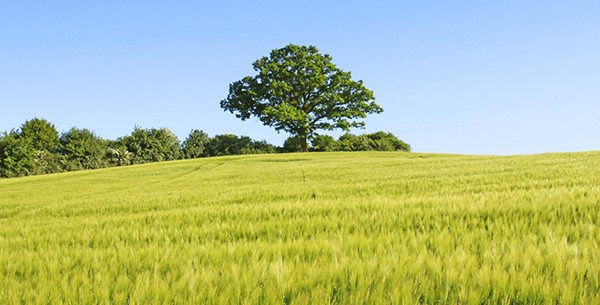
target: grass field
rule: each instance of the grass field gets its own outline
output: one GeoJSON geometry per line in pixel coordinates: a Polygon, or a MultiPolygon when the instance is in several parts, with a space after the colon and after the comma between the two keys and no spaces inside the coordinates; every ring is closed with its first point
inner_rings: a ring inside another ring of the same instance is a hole
{"type": "Polygon", "coordinates": [[[316,153],[240,156],[179,161],[97,170],[0,180],[0,304],[600,304],[600,152],[501,157],[371,152],[357,153],[316,153]]]}

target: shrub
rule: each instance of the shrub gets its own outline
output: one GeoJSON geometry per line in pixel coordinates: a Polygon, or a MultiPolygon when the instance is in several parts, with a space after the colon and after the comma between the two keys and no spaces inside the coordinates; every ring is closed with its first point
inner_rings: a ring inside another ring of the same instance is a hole
{"type": "Polygon", "coordinates": [[[194,128],[186,139],[182,144],[182,153],[185,158],[196,158],[203,157],[205,153],[205,148],[209,140],[209,136],[204,132],[194,128]]]}
{"type": "Polygon", "coordinates": [[[284,141],[282,149],[282,152],[299,152],[301,149],[302,140],[300,137],[296,136],[290,136],[284,141]]]}
{"type": "Polygon", "coordinates": [[[222,135],[218,135],[213,138],[210,138],[206,145],[205,152],[205,156],[218,156],[233,155],[242,154],[242,150],[244,146],[248,147],[250,142],[250,138],[244,137],[238,138],[238,136],[230,134],[224,134],[222,135]]]}
{"type": "Polygon", "coordinates": [[[132,159],[133,163],[142,163],[175,160],[181,157],[180,147],[178,138],[167,128],[162,128],[158,129],[154,128],[148,129],[143,129],[136,126],[131,135],[121,139],[124,143],[127,149],[132,155],[132,159]]]}
{"type": "Polygon", "coordinates": [[[63,171],[68,170],[66,158],[62,155],[58,153],[44,150],[35,150],[34,161],[35,165],[30,174],[36,174],[34,175],[43,174],[57,173],[63,171]]]}
{"type": "Polygon", "coordinates": [[[372,141],[365,135],[353,135],[348,133],[340,136],[339,140],[340,150],[345,151],[367,151],[374,150],[372,141]]]}
{"type": "Polygon", "coordinates": [[[204,156],[219,156],[234,155],[247,154],[270,153],[276,152],[276,147],[264,141],[257,141],[245,136],[238,136],[230,134],[222,134],[209,139],[205,147],[204,156]]]}
{"type": "Polygon", "coordinates": [[[346,151],[410,151],[410,146],[397,138],[391,133],[386,133],[381,131],[376,133],[359,135],[345,134],[340,137],[338,141],[339,146],[339,150],[346,151]]]}
{"type": "Polygon", "coordinates": [[[35,118],[27,121],[21,126],[21,132],[19,133],[19,137],[25,138],[30,140],[35,150],[43,151],[56,152],[59,147],[59,141],[58,132],[53,124],[44,119],[35,118]]]}
{"type": "Polygon", "coordinates": [[[251,140],[249,149],[245,152],[243,153],[250,154],[259,154],[276,153],[278,148],[273,145],[268,143],[264,140],[260,141],[255,140],[251,140]]]}
{"type": "Polygon", "coordinates": [[[340,146],[336,140],[331,136],[327,135],[318,135],[312,139],[311,144],[312,144],[311,151],[335,151],[339,150],[340,146]]]}
{"type": "Polygon", "coordinates": [[[132,160],[132,155],[127,149],[123,139],[113,141],[115,140],[107,140],[107,147],[105,153],[105,158],[109,165],[110,166],[120,166],[127,165],[131,164],[132,160]]]}
{"type": "Polygon", "coordinates": [[[373,150],[384,151],[410,151],[410,145],[407,144],[399,139],[391,133],[386,133],[382,131],[376,133],[365,135],[370,139],[372,144],[373,150]]]}
{"type": "Polygon", "coordinates": [[[66,166],[68,170],[83,169],[89,169],[105,167],[109,165],[106,156],[107,145],[105,141],[97,136],[92,132],[86,129],[71,128],[68,132],[63,133],[60,138],[60,151],[64,156],[66,160],[66,166]]]}
{"type": "Polygon", "coordinates": [[[0,135],[0,177],[8,177],[23,176],[32,174],[36,165],[35,161],[36,153],[31,139],[21,138],[17,132],[11,131],[0,135]]]}

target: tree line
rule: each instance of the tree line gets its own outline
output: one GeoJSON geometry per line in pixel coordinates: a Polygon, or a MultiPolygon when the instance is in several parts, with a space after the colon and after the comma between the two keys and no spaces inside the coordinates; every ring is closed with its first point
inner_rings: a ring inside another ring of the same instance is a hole
{"type": "MultiPolygon", "coordinates": [[[[119,166],[173,160],[232,155],[296,152],[302,150],[303,140],[296,136],[289,137],[280,148],[263,140],[259,141],[246,136],[224,134],[211,137],[203,131],[196,129],[191,131],[187,138],[181,142],[168,128],[153,128],[145,129],[136,126],[129,135],[113,140],[103,139],[88,129],[72,128],[60,134],[54,124],[44,119],[34,118],[25,122],[20,128],[0,134],[0,177],[12,177],[119,166]]],[[[309,151],[410,151],[410,146],[398,139],[392,133],[378,132],[377,133],[360,135],[344,134],[337,140],[327,135],[313,136],[309,151]]]]}
{"type": "Polygon", "coordinates": [[[291,44],[282,48],[273,50],[270,54],[257,60],[252,64],[257,75],[248,76],[230,84],[228,96],[220,102],[220,107],[241,119],[258,118],[263,124],[293,135],[280,147],[244,136],[225,134],[212,137],[200,130],[193,130],[182,143],[168,128],[156,128],[144,129],[136,126],[131,134],[114,140],[103,139],[88,129],[73,128],[60,134],[53,124],[43,119],[35,118],[27,121],[18,129],[0,134],[0,177],[9,177],[98,168],[183,159],[244,154],[319,151],[410,151],[410,146],[398,139],[392,133],[378,132],[372,134],[354,135],[347,133],[336,139],[327,135],[319,135],[316,131],[341,129],[347,132],[352,128],[361,128],[365,126],[363,119],[369,115],[383,112],[383,108],[375,103],[373,92],[365,87],[361,80],[356,81],[352,79],[351,73],[337,68],[330,55],[320,53],[315,46],[300,46],[291,44]]]}

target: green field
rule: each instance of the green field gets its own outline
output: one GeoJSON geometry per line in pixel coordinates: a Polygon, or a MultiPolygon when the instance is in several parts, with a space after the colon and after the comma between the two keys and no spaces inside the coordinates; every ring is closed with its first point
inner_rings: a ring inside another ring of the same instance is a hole
{"type": "Polygon", "coordinates": [[[97,170],[0,180],[0,304],[600,304],[600,152],[593,152],[500,157],[405,153],[360,152],[356,153],[316,153],[236,156],[167,162],[97,170]]]}

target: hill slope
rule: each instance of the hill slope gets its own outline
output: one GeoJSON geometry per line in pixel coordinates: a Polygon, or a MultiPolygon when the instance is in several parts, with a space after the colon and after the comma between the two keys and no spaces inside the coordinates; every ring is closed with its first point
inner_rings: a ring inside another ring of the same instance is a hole
{"type": "Polygon", "coordinates": [[[3,304],[107,304],[194,303],[201,304],[383,304],[393,300],[400,304],[429,303],[493,304],[600,303],[600,152],[501,157],[363,152],[359,153],[316,153],[242,156],[190,160],[22,178],[0,180],[0,298],[3,304]]]}

